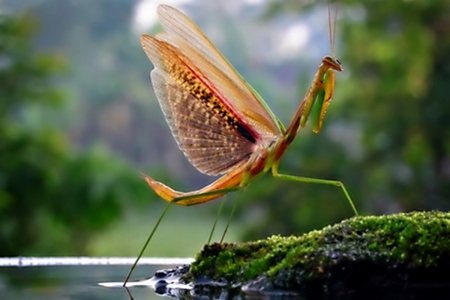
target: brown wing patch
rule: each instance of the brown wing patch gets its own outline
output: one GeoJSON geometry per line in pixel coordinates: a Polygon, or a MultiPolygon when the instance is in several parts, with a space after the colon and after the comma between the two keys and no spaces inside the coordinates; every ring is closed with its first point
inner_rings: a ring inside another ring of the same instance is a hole
{"type": "Polygon", "coordinates": [[[249,158],[253,151],[256,140],[250,129],[238,119],[200,79],[186,64],[179,56],[171,45],[151,37],[147,37],[143,42],[145,51],[156,67],[151,73],[152,81],[156,94],[167,121],[180,148],[192,164],[202,172],[211,175],[224,174],[238,163],[249,158]]]}

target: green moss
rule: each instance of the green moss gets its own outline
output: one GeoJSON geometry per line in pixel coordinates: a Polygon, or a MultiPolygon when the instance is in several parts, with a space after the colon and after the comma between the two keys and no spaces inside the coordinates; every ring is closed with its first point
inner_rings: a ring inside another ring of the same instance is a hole
{"type": "Polygon", "coordinates": [[[299,236],[291,236],[287,237],[275,236],[262,240],[240,244],[227,243],[207,245],[196,257],[196,261],[192,264],[187,278],[192,280],[201,276],[206,276],[213,279],[225,278],[230,282],[245,282],[264,274],[270,278],[274,278],[287,270],[296,269],[296,273],[288,276],[302,276],[303,280],[308,280],[328,276],[333,266],[339,265],[343,262],[369,262],[373,264],[395,263],[422,268],[435,267],[444,259],[448,259],[450,251],[450,214],[441,212],[414,212],[383,216],[354,217],[337,224],[299,236]]]}

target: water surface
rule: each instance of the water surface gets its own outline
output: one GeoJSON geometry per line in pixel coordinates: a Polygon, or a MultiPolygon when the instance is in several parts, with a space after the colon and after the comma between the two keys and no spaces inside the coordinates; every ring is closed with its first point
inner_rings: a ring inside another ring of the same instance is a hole
{"type": "MultiPolygon", "coordinates": [[[[114,266],[114,265],[80,265],[76,266],[47,266],[25,267],[6,267],[0,268],[0,300],[25,299],[29,300],[60,299],[84,299],[130,299],[126,289],[122,288],[108,288],[98,285],[102,282],[122,282],[130,269],[129,265],[114,266]]],[[[132,280],[142,280],[152,276],[157,270],[175,267],[176,265],[143,265],[137,267],[133,274],[132,280]]],[[[129,290],[135,300],[142,299],[150,300],[155,299],[162,300],[161,296],[156,295],[154,291],[151,287],[134,287],[129,290]]]]}

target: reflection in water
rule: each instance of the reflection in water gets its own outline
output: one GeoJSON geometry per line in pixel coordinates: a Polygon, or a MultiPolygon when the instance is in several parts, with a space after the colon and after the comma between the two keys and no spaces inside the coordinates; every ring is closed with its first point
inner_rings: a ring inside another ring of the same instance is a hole
{"type": "MultiPolygon", "coordinates": [[[[139,287],[150,287],[159,295],[179,299],[269,299],[273,300],[278,299],[300,299],[297,293],[282,291],[274,291],[271,293],[263,292],[253,289],[246,291],[245,286],[241,288],[241,286],[230,287],[225,281],[213,281],[205,278],[196,280],[193,284],[184,284],[180,282],[180,277],[187,273],[189,269],[189,265],[185,265],[170,269],[158,270],[153,277],[143,280],[131,282],[127,281],[127,290],[129,291],[131,299],[137,299],[134,295],[134,288],[139,287]]],[[[123,281],[119,282],[110,282],[100,283],[101,286],[113,288],[123,288],[123,281]]]]}
{"type": "MultiPolygon", "coordinates": [[[[194,287],[189,285],[176,285],[174,278],[170,277],[170,273],[163,270],[175,266],[161,265],[141,265],[136,268],[129,291],[122,287],[122,283],[131,265],[115,266],[79,265],[75,266],[18,267],[6,267],[0,268],[0,300],[54,300],[58,299],[65,300],[75,299],[80,300],[106,299],[110,300],[121,299],[130,299],[130,295],[135,300],[161,300],[163,296],[180,299],[300,299],[298,295],[280,294],[262,294],[256,290],[241,292],[240,288],[224,290],[222,286],[198,285],[194,287]],[[98,283],[107,283],[102,286],[98,283]]],[[[447,297],[436,297],[437,293],[416,293],[400,299],[447,299],[447,297]]],[[[345,300],[358,299],[349,294],[344,296],[345,300]]],[[[448,287],[442,294],[448,294],[448,287]]],[[[369,295],[364,299],[370,299],[369,295]]]]}
{"type": "MultiPolygon", "coordinates": [[[[136,269],[133,277],[135,281],[130,284],[134,285],[129,288],[129,295],[126,289],[122,287],[122,283],[130,267],[130,264],[121,266],[113,265],[40,266],[32,267],[0,267],[0,300],[7,300],[51,300],[62,299],[66,300],[73,299],[81,300],[104,299],[112,300],[119,299],[130,299],[130,295],[135,300],[161,300],[163,296],[181,299],[209,299],[204,295],[209,295],[217,299],[244,299],[244,296],[235,290],[230,291],[216,290],[210,288],[200,289],[185,285],[177,285],[170,278],[166,278],[168,284],[161,284],[161,277],[157,282],[151,279],[152,275],[161,276],[169,266],[175,269],[176,265],[139,265],[136,269]]],[[[246,295],[245,299],[296,299],[294,298],[256,294],[254,295],[246,295]]]]}
{"type": "MultiPolygon", "coordinates": [[[[129,265],[125,266],[98,266],[87,265],[83,266],[33,267],[20,268],[14,267],[0,268],[0,300],[24,299],[29,300],[40,300],[49,299],[51,300],[62,299],[66,300],[71,299],[83,300],[81,299],[106,299],[110,300],[121,299],[129,299],[129,296],[124,288],[108,288],[97,285],[101,282],[123,281],[130,267],[129,265]]],[[[162,299],[150,288],[135,288],[131,290],[134,300],[144,299],[151,300],[162,299]]],[[[137,266],[134,276],[136,278],[147,278],[154,274],[157,270],[168,267],[166,266],[156,265],[158,266],[137,266]]]]}

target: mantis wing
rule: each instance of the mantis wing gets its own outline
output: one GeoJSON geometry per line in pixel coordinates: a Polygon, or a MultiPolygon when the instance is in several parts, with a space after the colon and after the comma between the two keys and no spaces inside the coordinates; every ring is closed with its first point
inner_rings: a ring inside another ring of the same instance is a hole
{"type": "Polygon", "coordinates": [[[257,139],[266,140],[271,140],[276,136],[282,134],[277,121],[268,107],[256,93],[255,94],[245,81],[221,54],[193,22],[186,16],[175,8],[165,5],[160,5],[158,8],[158,14],[166,33],[157,35],[157,39],[165,41],[178,49],[180,53],[189,58],[191,61],[196,63],[191,65],[202,72],[204,76],[203,80],[228,108],[233,111],[236,117],[255,131],[257,139]]]}
{"type": "Polygon", "coordinates": [[[200,171],[209,175],[216,175],[226,173],[240,162],[249,159],[255,148],[256,138],[256,133],[238,119],[219,99],[200,79],[203,75],[199,73],[194,73],[190,67],[184,62],[188,59],[181,54],[171,45],[150,36],[143,36],[141,40],[146,53],[156,67],[151,73],[152,82],[155,92],[173,135],[180,148],[191,163],[200,171]]]}

